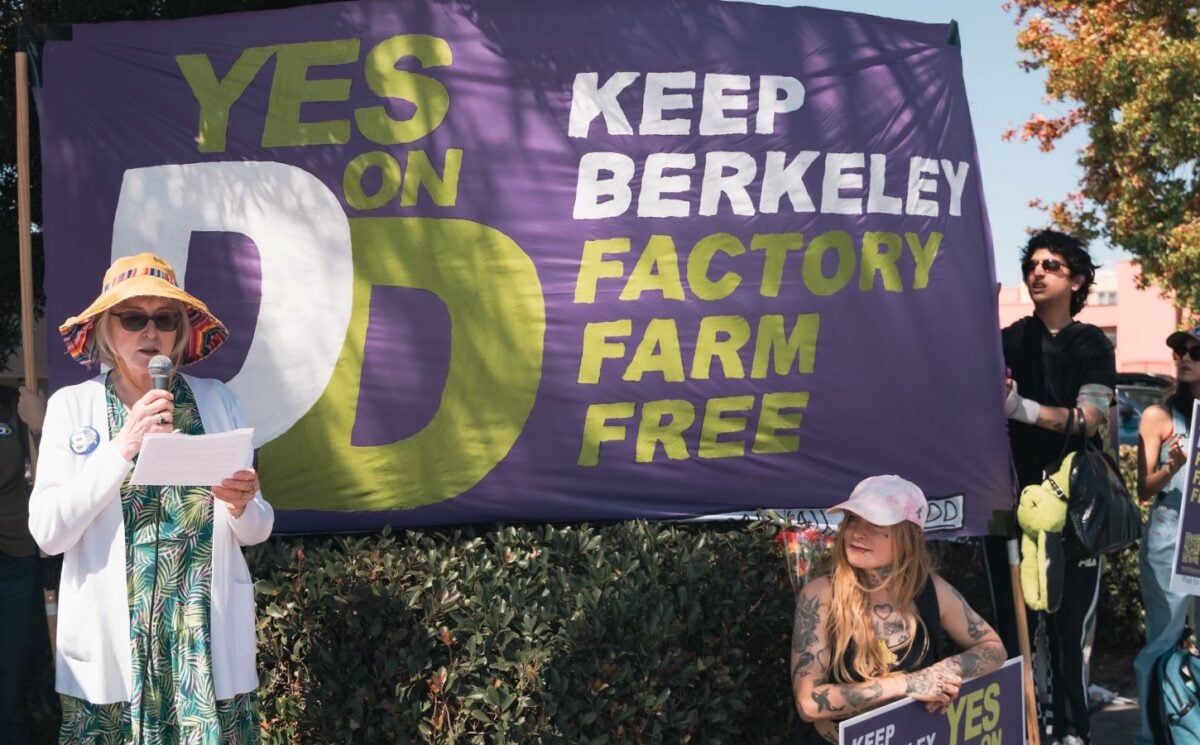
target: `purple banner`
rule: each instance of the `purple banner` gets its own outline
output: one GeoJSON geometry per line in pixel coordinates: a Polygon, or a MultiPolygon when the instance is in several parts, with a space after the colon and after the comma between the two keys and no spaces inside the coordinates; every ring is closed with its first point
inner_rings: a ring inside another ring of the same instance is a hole
{"type": "Polygon", "coordinates": [[[1022,666],[1022,658],[1009,659],[998,671],[964,682],[959,693],[944,714],[929,713],[922,702],[905,699],[866,713],[842,723],[839,729],[841,745],[997,745],[1026,742],[1022,666]]]}
{"type": "MultiPolygon", "coordinates": [[[[174,21],[76,25],[71,41],[47,43],[38,101],[43,151],[48,320],[56,324],[87,305],[113,257],[150,249],[166,257],[232,331],[230,344],[191,372],[229,380],[255,429],[265,493],[280,510],[281,530],[332,530],[487,521],[689,517],[760,508],[823,508],[841,500],[864,475],[897,472],[939,501],[945,534],[978,534],[1013,495],[1005,424],[992,250],[959,53],[950,28],[831,11],[708,1],[548,3],[516,0],[481,3],[414,1],[341,3],[174,21]]],[[[52,353],[51,386],[73,383],[90,373],[52,353]]]]}

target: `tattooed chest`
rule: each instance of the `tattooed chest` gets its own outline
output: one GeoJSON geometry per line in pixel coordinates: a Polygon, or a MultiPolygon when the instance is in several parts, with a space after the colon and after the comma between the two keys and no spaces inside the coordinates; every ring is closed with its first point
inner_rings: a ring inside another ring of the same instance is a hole
{"type": "Polygon", "coordinates": [[[908,642],[912,637],[915,627],[915,621],[907,620],[889,603],[877,603],[872,606],[872,616],[871,620],[877,637],[889,647],[896,647],[908,642]]]}

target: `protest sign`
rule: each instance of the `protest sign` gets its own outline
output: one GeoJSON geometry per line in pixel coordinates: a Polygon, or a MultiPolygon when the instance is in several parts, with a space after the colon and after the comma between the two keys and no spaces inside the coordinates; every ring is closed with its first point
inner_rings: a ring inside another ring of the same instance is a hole
{"type": "Polygon", "coordinates": [[[1200,476],[1197,472],[1196,465],[1200,444],[1197,439],[1199,421],[1196,416],[1200,402],[1193,402],[1191,425],[1185,447],[1188,456],[1186,472],[1186,488],[1181,500],[1173,561],[1169,587],[1171,592],[1200,595],[1200,507],[1196,507],[1200,499],[1200,476]]]}
{"type": "Polygon", "coordinates": [[[987,675],[964,682],[945,714],[934,714],[927,711],[924,703],[905,698],[841,723],[839,730],[841,745],[999,745],[1025,742],[1024,698],[1022,684],[1022,658],[1017,657],[1007,661],[1003,666],[987,675]]]}

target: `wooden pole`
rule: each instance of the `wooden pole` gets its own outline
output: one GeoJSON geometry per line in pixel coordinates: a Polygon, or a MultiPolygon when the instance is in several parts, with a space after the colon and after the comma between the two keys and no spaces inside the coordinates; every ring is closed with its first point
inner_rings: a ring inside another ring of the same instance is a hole
{"type": "MultiPolygon", "coordinates": [[[[31,193],[29,165],[28,61],[26,52],[17,51],[16,56],[16,107],[18,194],[18,241],[20,268],[21,323],[25,385],[33,391],[38,390],[34,349],[34,310],[32,268],[31,223],[31,193]]],[[[31,458],[36,468],[36,445],[31,438],[31,458]]]]}
{"type": "MultiPolygon", "coordinates": [[[[18,194],[18,241],[20,268],[20,287],[25,387],[32,391],[40,391],[36,370],[31,230],[31,186],[29,156],[28,55],[19,50],[15,55],[18,194]]],[[[57,589],[44,589],[44,600],[52,654],[55,647],[57,620],[57,589]]],[[[36,474],[38,454],[37,445],[31,430],[29,436],[31,472],[36,474]]]]}
{"type": "Polygon", "coordinates": [[[1024,666],[1024,673],[1026,732],[1026,744],[1031,745],[1040,745],[1040,728],[1038,724],[1036,693],[1033,676],[1031,643],[1020,577],[1020,555],[1019,544],[1016,539],[1008,539],[1007,545],[1012,587],[1014,611],[1016,615],[1016,621],[1019,650],[1023,658],[1024,666]]]}

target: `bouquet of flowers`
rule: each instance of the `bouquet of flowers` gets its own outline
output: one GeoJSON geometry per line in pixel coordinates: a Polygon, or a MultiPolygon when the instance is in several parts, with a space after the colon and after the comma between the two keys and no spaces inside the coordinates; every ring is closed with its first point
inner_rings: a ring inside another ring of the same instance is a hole
{"type": "Polygon", "coordinates": [[[815,524],[782,529],[774,539],[783,546],[789,576],[794,592],[798,593],[810,578],[823,575],[829,571],[831,558],[829,550],[833,542],[833,537],[815,524]]]}

